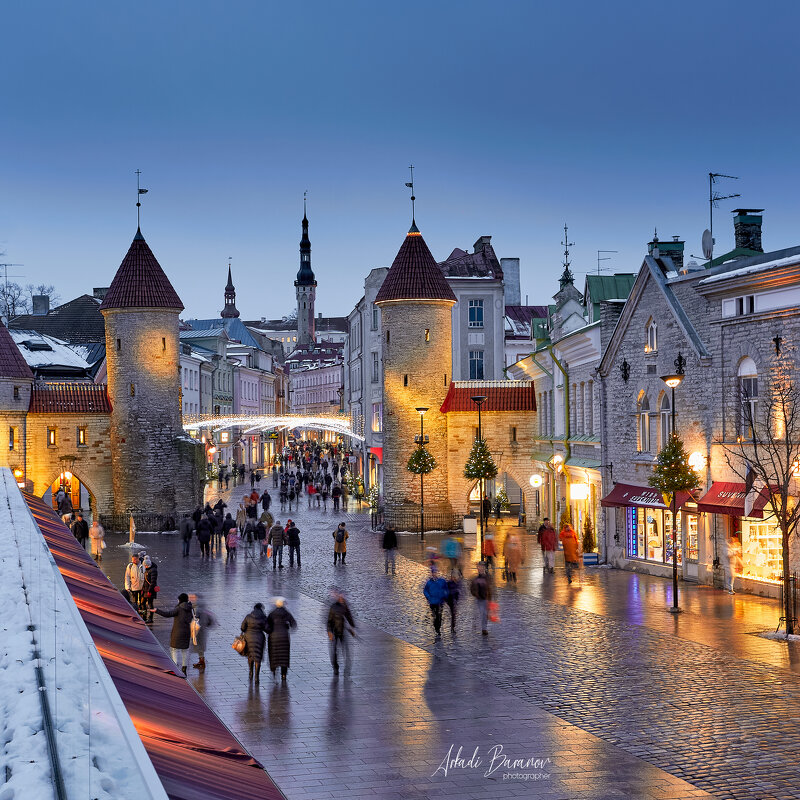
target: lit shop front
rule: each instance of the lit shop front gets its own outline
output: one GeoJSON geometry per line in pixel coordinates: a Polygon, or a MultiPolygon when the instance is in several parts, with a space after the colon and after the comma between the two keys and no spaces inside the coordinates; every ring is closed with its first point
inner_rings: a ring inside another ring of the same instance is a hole
{"type": "Polygon", "coordinates": [[[752,507],[745,517],[746,486],[742,483],[714,482],[709,490],[697,503],[699,511],[721,515],[725,539],[720,543],[727,548],[727,543],[735,539],[741,547],[742,566],[739,578],[760,583],[779,584],[783,571],[781,533],[775,517],[765,509],[769,501],[769,494],[765,489],[755,495],[752,507]]]}
{"type": "MultiPolygon", "coordinates": [[[[624,514],[625,552],[627,559],[643,561],[664,565],[672,565],[673,519],[671,507],[664,503],[663,495],[657,489],[619,483],[614,488],[601,502],[602,507],[619,509],[624,514]]],[[[677,539],[678,544],[677,564],[696,564],[699,559],[698,518],[696,506],[688,492],[678,492],[676,509],[677,539]]]]}

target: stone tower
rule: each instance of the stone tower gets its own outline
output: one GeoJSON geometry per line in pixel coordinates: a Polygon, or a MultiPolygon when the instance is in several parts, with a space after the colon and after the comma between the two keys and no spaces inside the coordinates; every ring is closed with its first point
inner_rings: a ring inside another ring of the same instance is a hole
{"type": "Polygon", "coordinates": [[[221,314],[221,318],[238,318],[240,314],[236,307],[236,292],[232,280],[231,267],[229,263],[228,278],[224,293],[225,304],[221,314]]]}
{"type": "Polygon", "coordinates": [[[447,474],[447,419],[440,411],[451,379],[452,327],[452,310],[456,297],[414,223],[411,227],[376,297],[375,303],[380,307],[384,377],[384,502],[387,524],[409,524],[408,515],[397,512],[419,511],[420,495],[420,478],[406,469],[407,460],[415,447],[414,437],[420,433],[420,415],[415,408],[429,408],[424,415],[424,430],[429,439],[428,448],[439,465],[424,478],[425,508],[431,511],[450,511],[447,474]]]}
{"type": "Polygon", "coordinates": [[[298,347],[306,346],[315,343],[315,296],[317,284],[311,265],[311,247],[308,232],[308,221],[304,203],[304,216],[302,222],[302,236],[300,244],[300,266],[295,283],[297,304],[298,347]]]}
{"type": "Polygon", "coordinates": [[[180,415],[180,391],[178,315],[183,308],[182,302],[138,229],[129,250],[121,264],[100,307],[105,320],[108,393],[112,406],[111,428],[112,474],[115,514],[124,514],[132,508],[166,516],[193,509],[202,496],[198,460],[202,466],[202,449],[183,434],[180,415]]]}

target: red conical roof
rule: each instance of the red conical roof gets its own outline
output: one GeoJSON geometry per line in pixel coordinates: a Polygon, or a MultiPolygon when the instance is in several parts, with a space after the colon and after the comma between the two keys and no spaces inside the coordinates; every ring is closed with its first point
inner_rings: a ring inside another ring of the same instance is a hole
{"type": "Polygon", "coordinates": [[[0,378],[20,378],[33,380],[34,376],[32,372],[6,327],[0,321],[0,378]]]}
{"type": "Polygon", "coordinates": [[[412,225],[376,297],[375,303],[408,300],[435,300],[456,302],[456,298],[442,271],[437,264],[422,236],[414,225],[412,225]]]}
{"type": "Polygon", "coordinates": [[[123,260],[100,307],[100,311],[122,308],[167,308],[181,311],[184,307],[181,301],[139,230],[136,235],[127,254],[123,260]]]}

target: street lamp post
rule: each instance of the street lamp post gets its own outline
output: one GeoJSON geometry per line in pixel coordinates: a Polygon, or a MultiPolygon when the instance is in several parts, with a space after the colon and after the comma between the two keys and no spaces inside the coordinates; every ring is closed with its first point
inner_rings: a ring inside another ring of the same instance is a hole
{"type": "MultiPolygon", "coordinates": [[[[678,602],[678,580],[677,557],[677,533],[676,516],[677,512],[676,501],[676,491],[673,491],[671,503],[672,507],[672,551],[673,593],[673,605],[670,609],[671,613],[680,613],[678,602]]],[[[661,380],[671,389],[671,434],[676,436],[675,419],[675,388],[680,385],[683,379],[683,360],[680,353],[675,363],[679,371],[675,374],[662,376],[661,380]]]]}
{"type": "MultiPolygon", "coordinates": [[[[485,537],[484,533],[485,527],[484,502],[484,477],[479,478],[479,500],[480,522],[481,554],[481,559],[483,559],[484,553],[484,541],[485,537]]],[[[472,396],[471,400],[476,403],[478,410],[478,440],[482,442],[481,413],[481,406],[487,400],[487,396],[472,396]]]]}
{"type": "MultiPolygon", "coordinates": [[[[421,499],[420,510],[420,538],[424,540],[424,473],[420,472],[420,495],[421,499]]],[[[420,429],[419,442],[421,447],[424,447],[425,442],[424,433],[424,415],[428,409],[428,407],[417,407],[416,410],[420,416],[420,429]]]]}

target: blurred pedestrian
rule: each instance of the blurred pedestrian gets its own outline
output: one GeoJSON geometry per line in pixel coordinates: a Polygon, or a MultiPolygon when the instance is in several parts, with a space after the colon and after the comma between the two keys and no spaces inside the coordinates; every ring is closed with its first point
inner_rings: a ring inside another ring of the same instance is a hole
{"type": "Polygon", "coordinates": [[[211,612],[207,610],[201,596],[194,594],[189,594],[189,599],[193,607],[194,617],[199,624],[194,645],[194,650],[198,658],[197,663],[193,664],[193,668],[204,671],[206,667],[205,655],[208,639],[209,630],[217,625],[217,619],[211,612]]]}
{"type": "Polygon", "coordinates": [[[158,568],[156,563],[149,556],[145,555],[142,560],[142,565],[144,573],[144,578],[141,598],[142,611],[142,615],[145,622],[152,623],[154,610],[154,604],[159,590],[158,581],[158,568]]]}
{"type": "Polygon", "coordinates": [[[266,640],[265,632],[267,628],[267,619],[261,603],[256,603],[251,613],[247,615],[241,624],[241,629],[246,641],[246,648],[245,652],[248,660],[249,674],[249,680],[253,680],[257,686],[260,681],[260,671],[266,640]]]}
{"type": "Polygon", "coordinates": [[[271,496],[266,488],[260,498],[261,501],[262,511],[266,512],[269,511],[271,504],[271,496]]]}
{"type": "Polygon", "coordinates": [[[392,574],[396,575],[396,557],[398,546],[398,542],[395,529],[391,526],[387,526],[384,532],[382,546],[385,556],[385,574],[388,574],[390,561],[391,562],[392,574]]]}
{"type": "Polygon", "coordinates": [[[188,513],[185,513],[179,524],[179,530],[183,544],[183,557],[189,557],[190,544],[194,529],[194,524],[192,519],[188,513]]]}
{"type": "Polygon", "coordinates": [[[348,641],[345,635],[348,631],[351,636],[355,636],[355,630],[356,626],[352,615],[343,593],[336,591],[333,595],[333,601],[329,609],[327,624],[327,631],[330,644],[330,657],[334,675],[339,675],[339,654],[341,653],[345,662],[345,675],[350,674],[352,663],[348,641]]]}
{"type": "Polygon", "coordinates": [[[431,610],[436,639],[441,638],[442,607],[447,598],[448,590],[446,581],[439,573],[436,567],[432,567],[431,575],[426,582],[423,588],[423,593],[429,605],[431,610]]]}
{"type": "Polygon", "coordinates": [[[470,592],[475,599],[481,626],[482,635],[488,636],[488,605],[493,596],[491,583],[487,573],[486,564],[480,561],[477,566],[478,573],[470,583],[470,592]]]}
{"type": "Polygon", "coordinates": [[[190,626],[193,618],[192,605],[186,593],[181,593],[178,597],[178,604],[172,609],[167,611],[156,608],[155,613],[161,616],[174,618],[170,638],[171,656],[176,665],[180,665],[184,676],[187,674],[187,658],[191,635],[190,626]]]}
{"type": "Polygon", "coordinates": [[[483,560],[488,570],[494,571],[495,567],[494,561],[496,554],[494,535],[487,531],[485,534],[484,539],[483,560]]]}
{"type": "Polygon", "coordinates": [[[225,539],[226,553],[226,562],[229,560],[235,560],[237,552],[239,536],[236,526],[232,526],[228,531],[225,539]]]}
{"type": "Polygon", "coordinates": [[[300,541],[300,532],[296,524],[290,518],[289,524],[285,532],[288,545],[289,563],[290,567],[294,567],[294,559],[296,554],[298,568],[301,568],[300,541]]]}
{"type": "Polygon", "coordinates": [[[461,546],[457,539],[449,533],[443,540],[441,544],[441,552],[443,557],[449,559],[451,569],[457,565],[461,551],[461,546]]]}
{"type": "Polygon", "coordinates": [[[289,611],[285,608],[285,602],[283,598],[279,597],[274,599],[275,607],[267,617],[268,651],[270,669],[274,677],[276,677],[276,670],[280,667],[282,683],[286,681],[288,669],[290,665],[290,630],[297,627],[296,621],[289,611]]]}
{"type": "Polygon", "coordinates": [[[455,631],[456,623],[456,612],[461,592],[461,571],[456,567],[451,569],[449,577],[447,580],[447,588],[448,592],[446,602],[449,608],[451,619],[451,631],[455,631]]]}
{"type": "Polygon", "coordinates": [[[344,522],[341,522],[333,532],[334,546],[334,567],[340,558],[342,566],[344,566],[346,557],[347,547],[346,542],[349,537],[349,533],[346,529],[344,522]]]}
{"type": "Polygon", "coordinates": [[[515,583],[517,582],[517,572],[523,561],[523,556],[522,547],[519,538],[516,534],[510,534],[506,539],[504,546],[504,553],[506,573],[506,579],[515,583]]]}
{"type": "Polygon", "coordinates": [[[555,553],[557,546],[556,533],[550,522],[549,518],[545,517],[542,524],[538,530],[538,537],[543,557],[543,567],[544,573],[554,574],[555,553]]]}
{"type": "Polygon", "coordinates": [[[733,533],[728,541],[725,550],[726,561],[725,568],[725,582],[729,594],[735,594],[734,583],[737,574],[741,574],[742,566],[742,551],[741,544],[736,533],[733,533]]]}
{"type": "Polygon", "coordinates": [[[213,530],[211,519],[208,515],[204,515],[201,519],[197,526],[197,536],[201,551],[201,557],[210,558],[210,543],[213,530]]]}
{"type": "Polygon", "coordinates": [[[567,522],[563,526],[559,537],[562,543],[564,553],[566,574],[569,585],[572,581],[573,571],[578,571],[578,578],[580,575],[579,571],[580,565],[580,553],[577,535],[571,524],[567,522]]]}
{"type": "Polygon", "coordinates": [[[84,520],[82,512],[78,511],[76,514],[76,518],[71,527],[72,533],[79,542],[82,548],[86,548],[86,541],[89,534],[89,528],[88,523],[84,520]]]}
{"type": "Polygon", "coordinates": [[[272,548],[272,556],[273,570],[276,570],[276,562],[279,569],[283,569],[282,560],[283,549],[286,539],[286,535],[283,528],[280,523],[280,520],[276,520],[269,533],[269,544],[272,548]]]}
{"type": "Polygon", "coordinates": [[[102,562],[102,553],[106,546],[104,539],[104,530],[98,520],[94,520],[89,530],[89,535],[91,546],[91,551],[95,561],[99,563],[102,562]]]}

